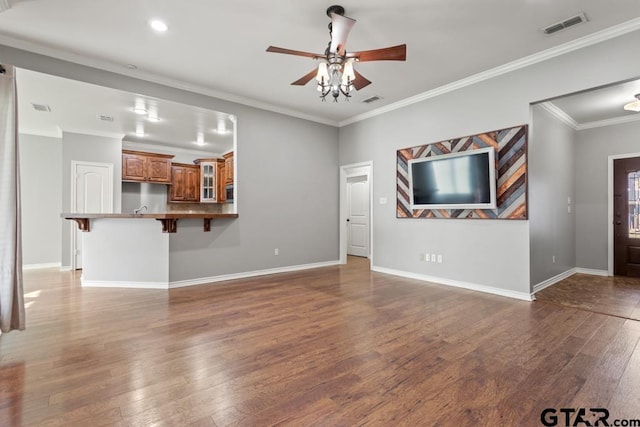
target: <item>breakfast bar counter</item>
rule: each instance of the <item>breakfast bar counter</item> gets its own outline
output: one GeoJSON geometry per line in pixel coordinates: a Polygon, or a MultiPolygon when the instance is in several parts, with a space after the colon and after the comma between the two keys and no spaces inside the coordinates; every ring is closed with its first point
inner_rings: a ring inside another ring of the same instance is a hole
{"type": "Polygon", "coordinates": [[[220,226],[216,228],[217,233],[211,233],[211,239],[203,240],[214,242],[232,219],[238,218],[238,214],[226,213],[156,213],[134,214],[101,214],[63,213],[61,217],[76,222],[83,233],[79,233],[78,249],[80,249],[82,274],[81,280],[82,286],[168,289],[170,282],[170,267],[175,251],[170,250],[171,242],[178,238],[184,240],[177,228],[177,221],[185,221],[184,228],[188,235],[198,229],[194,221],[203,221],[205,232],[211,231],[211,220],[220,220],[220,226]]]}
{"type": "Polygon", "coordinates": [[[177,229],[177,221],[180,219],[203,219],[203,228],[206,232],[210,231],[210,220],[220,218],[238,218],[238,214],[224,213],[194,213],[188,212],[184,213],[162,213],[128,214],[115,213],[111,214],[95,213],[97,214],[85,213],[64,213],[60,215],[67,220],[73,220],[77,223],[80,230],[86,232],[90,232],[90,219],[103,219],[107,218],[114,219],[156,219],[162,223],[162,232],[167,233],[175,233],[177,229]]]}

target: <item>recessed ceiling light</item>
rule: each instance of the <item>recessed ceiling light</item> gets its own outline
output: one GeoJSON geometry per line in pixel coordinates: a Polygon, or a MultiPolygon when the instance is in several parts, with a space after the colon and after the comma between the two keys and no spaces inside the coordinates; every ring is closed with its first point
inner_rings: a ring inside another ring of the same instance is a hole
{"type": "Polygon", "coordinates": [[[139,107],[135,107],[131,110],[135,113],[140,115],[144,115],[147,114],[147,110],[145,108],[139,107]]]}
{"type": "Polygon", "coordinates": [[[143,124],[137,124],[136,127],[135,135],[138,137],[143,137],[145,136],[143,124]]]}
{"type": "Polygon", "coordinates": [[[208,144],[204,141],[204,135],[202,132],[198,132],[197,135],[197,140],[193,143],[199,146],[203,146],[208,144]]]}
{"type": "Polygon", "coordinates": [[[149,24],[155,31],[160,32],[165,32],[169,29],[168,28],[167,24],[160,20],[150,20],[149,24]]]}
{"type": "Polygon", "coordinates": [[[147,117],[148,121],[153,122],[159,122],[160,120],[160,118],[158,116],[154,115],[150,115],[147,117]]]}
{"type": "Polygon", "coordinates": [[[136,65],[132,64],[126,64],[126,66],[125,67],[131,70],[136,70],[139,68],[136,65]]]}

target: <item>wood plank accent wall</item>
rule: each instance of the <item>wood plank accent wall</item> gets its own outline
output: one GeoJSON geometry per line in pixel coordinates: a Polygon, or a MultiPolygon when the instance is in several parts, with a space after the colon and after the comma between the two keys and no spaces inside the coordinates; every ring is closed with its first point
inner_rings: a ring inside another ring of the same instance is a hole
{"type": "Polygon", "coordinates": [[[490,219],[508,219],[523,220],[528,218],[527,159],[528,125],[521,125],[510,128],[492,131],[465,137],[397,150],[397,218],[451,218],[490,219]],[[497,209],[411,209],[409,191],[408,160],[458,152],[469,151],[487,147],[495,147],[497,189],[497,209]]]}

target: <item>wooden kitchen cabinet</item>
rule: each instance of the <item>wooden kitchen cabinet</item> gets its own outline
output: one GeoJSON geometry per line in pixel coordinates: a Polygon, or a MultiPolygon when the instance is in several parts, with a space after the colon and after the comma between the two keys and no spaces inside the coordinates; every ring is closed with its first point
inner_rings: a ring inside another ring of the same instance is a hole
{"type": "Polygon", "coordinates": [[[171,159],[175,156],[169,155],[126,150],[122,150],[122,181],[144,182],[168,184],[171,182],[171,159]]]}
{"type": "Polygon", "coordinates": [[[223,155],[224,161],[224,168],[225,184],[234,184],[234,151],[223,155]]]}
{"type": "Polygon", "coordinates": [[[197,159],[193,162],[200,166],[200,203],[219,203],[222,193],[220,190],[220,168],[224,163],[224,159],[211,158],[207,159],[197,159]]]}
{"type": "Polygon", "coordinates": [[[169,195],[169,202],[198,202],[200,199],[200,166],[196,165],[176,163],[172,163],[171,168],[171,183],[169,195]]]}

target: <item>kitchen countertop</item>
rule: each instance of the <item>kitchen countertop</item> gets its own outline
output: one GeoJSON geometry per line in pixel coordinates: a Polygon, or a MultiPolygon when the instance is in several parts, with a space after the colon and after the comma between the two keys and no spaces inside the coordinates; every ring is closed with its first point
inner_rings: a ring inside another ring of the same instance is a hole
{"type": "Polygon", "coordinates": [[[238,214],[222,213],[186,213],[175,212],[171,213],[146,213],[142,214],[106,213],[62,213],[60,217],[70,220],[76,221],[80,230],[86,232],[90,232],[90,219],[154,219],[159,220],[162,224],[162,231],[166,233],[175,233],[177,229],[177,221],[180,219],[203,219],[204,227],[204,231],[210,231],[210,222],[212,219],[233,218],[238,218],[238,214]]]}

